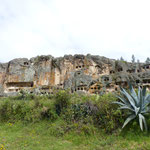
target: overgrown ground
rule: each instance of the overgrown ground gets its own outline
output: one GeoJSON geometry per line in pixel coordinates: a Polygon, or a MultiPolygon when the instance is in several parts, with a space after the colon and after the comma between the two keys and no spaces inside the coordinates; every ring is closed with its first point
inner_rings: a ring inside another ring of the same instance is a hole
{"type": "MultiPolygon", "coordinates": [[[[23,92],[19,97],[1,98],[0,101],[0,146],[1,150],[60,150],[128,150],[150,150],[150,133],[141,132],[137,120],[130,123],[125,129],[121,131],[121,127],[126,117],[126,113],[121,111],[117,109],[117,105],[111,103],[117,100],[114,95],[108,94],[101,96],[72,95],[65,91],[60,91],[52,96],[41,96],[29,95],[23,92]]],[[[147,115],[147,123],[150,128],[150,117],[147,115]]]]}
{"type": "Polygon", "coordinates": [[[56,127],[53,125],[57,126],[57,127],[61,126],[61,121],[58,121],[52,124],[46,121],[43,121],[39,123],[33,123],[26,125],[25,125],[21,123],[13,123],[15,124],[9,123],[1,123],[0,126],[0,139],[1,149],[12,150],[149,150],[150,148],[150,136],[148,135],[139,134],[131,133],[132,132],[124,134],[126,135],[115,133],[109,135],[101,132],[96,132],[92,135],[80,134],[76,132],[71,132],[63,135],[59,135],[59,134],[56,130],[56,127]],[[53,133],[53,131],[55,132],[56,131],[57,133],[53,133]]]}

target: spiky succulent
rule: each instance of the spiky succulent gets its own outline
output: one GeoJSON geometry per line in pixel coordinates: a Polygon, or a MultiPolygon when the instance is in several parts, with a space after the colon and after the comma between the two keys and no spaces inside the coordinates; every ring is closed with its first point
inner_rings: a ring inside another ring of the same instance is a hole
{"type": "Polygon", "coordinates": [[[146,121],[144,115],[149,113],[150,111],[150,106],[149,108],[150,100],[150,94],[146,94],[146,87],[141,88],[139,85],[137,93],[135,91],[132,85],[129,85],[129,90],[130,90],[129,94],[124,88],[121,88],[120,93],[123,95],[121,96],[116,96],[119,98],[120,102],[114,102],[120,106],[119,110],[120,109],[123,109],[128,110],[129,114],[128,118],[125,121],[122,127],[123,128],[132,120],[138,117],[139,119],[139,124],[142,131],[143,131],[143,123],[146,131],[147,131],[147,126],[146,121]]]}

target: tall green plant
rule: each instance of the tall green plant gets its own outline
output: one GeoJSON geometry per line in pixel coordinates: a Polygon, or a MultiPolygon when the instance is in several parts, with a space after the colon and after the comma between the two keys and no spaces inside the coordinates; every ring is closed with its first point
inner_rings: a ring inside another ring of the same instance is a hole
{"type": "Polygon", "coordinates": [[[70,104],[71,93],[70,95],[69,91],[65,90],[60,90],[58,91],[57,92],[54,97],[55,97],[55,102],[56,112],[59,116],[60,115],[62,111],[66,109],[70,104]]]}
{"type": "Polygon", "coordinates": [[[125,121],[122,127],[123,128],[132,120],[138,118],[139,120],[139,124],[142,131],[143,131],[143,123],[146,131],[147,131],[147,126],[146,121],[144,115],[148,114],[150,111],[150,106],[149,108],[150,100],[150,94],[146,94],[146,87],[140,88],[140,85],[138,88],[137,94],[135,91],[132,85],[129,85],[129,93],[123,88],[121,88],[120,92],[122,96],[117,96],[115,97],[119,98],[120,102],[113,102],[119,105],[121,107],[118,109],[123,109],[128,111],[129,115],[127,119],[125,121]]]}

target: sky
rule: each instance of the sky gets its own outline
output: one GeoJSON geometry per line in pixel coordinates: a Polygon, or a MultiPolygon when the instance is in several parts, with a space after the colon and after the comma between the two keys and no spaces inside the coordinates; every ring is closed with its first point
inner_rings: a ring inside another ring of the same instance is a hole
{"type": "Polygon", "coordinates": [[[66,54],[88,54],[104,56],[109,58],[118,59],[122,56],[125,60],[130,61],[133,53],[135,58],[140,60],[141,62],[145,61],[147,57],[150,57],[149,53],[150,51],[150,17],[149,19],[150,11],[150,0],[0,0],[0,62],[7,62],[15,58],[30,58],[39,55],[51,55],[55,57],[63,56],[66,54]]]}

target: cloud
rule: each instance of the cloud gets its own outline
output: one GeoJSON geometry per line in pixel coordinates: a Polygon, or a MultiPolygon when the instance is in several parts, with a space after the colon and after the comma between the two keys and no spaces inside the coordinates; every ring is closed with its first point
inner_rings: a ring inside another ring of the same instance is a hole
{"type": "Polygon", "coordinates": [[[147,0],[108,0],[62,0],[13,0],[0,0],[0,53],[1,51],[0,60],[3,61],[8,61],[11,59],[18,57],[27,57],[29,58],[38,55],[46,55],[50,54],[56,57],[65,55],[66,54],[72,54],[81,53],[85,54],[90,53],[96,55],[105,56],[111,58],[119,58],[122,56],[127,60],[131,60],[131,55],[134,54],[136,58],[140,59],[142,61],[146,60],[146,58],[150,49],[150,22],[148,18],[150,13],[149,6],[150,2],[147,0]]]}

